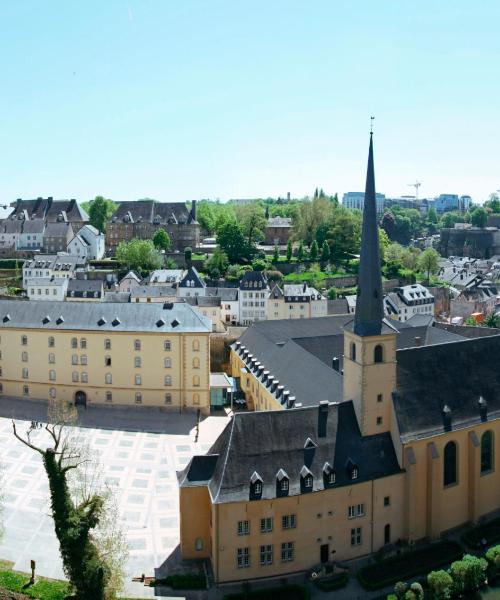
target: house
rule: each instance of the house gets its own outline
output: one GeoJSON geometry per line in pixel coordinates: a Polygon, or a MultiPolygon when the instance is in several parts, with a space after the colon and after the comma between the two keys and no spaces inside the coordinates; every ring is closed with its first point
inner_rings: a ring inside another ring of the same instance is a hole
{"type": "Polygon", "coordinates": [[[268,301],[268,319],[291,319],[306,318],[326,316],[328,311],[327,299],[319,292],[305,283],[300,285],[290,284],[285,284],[281,287],[277,284],[271,289],[268,301]]]}
{"type": "Polygon", "coordinates": [[[66,300],[69,301],[92,302],[101,302],[104,298],[104,288],[103,281],[99,279],[70,279],[68,283],[66,295],[66,300]]]}
{"type": "Polygon", "coordinates": [[[71,256],[63,252],[53,255],[41,254],[32,259],[25,261],[23,265],[23,288],[26,289],[27,285],[27,281],[40,278],[49,279],[53,277],[56,278],[70,279],[75,277],[77,272],[84,269],[84,265],[81,258],[71,256]]]}
{"type": "Polygon", "coordinates": [[[29,299],[35,301],[61,301],[65,300],[66,293],[69,279],[52,275],[48,277],[39,277],[26,280],[25,287],[26,293],[29,299]]]}
{"type": "Polygon", "coordinates": [[[143,302],[147,303],[156,302],[177,302],[177,296],[176,289],[168,285],[150,285],[138,285],[131,288],[130,295],[130,302],[138,303],[143,302]]]}
{"type": "Polygon", "coordinates": [[[105,253],[105,236],[90,224],[85,224],[72,239],[68,245],[67,250],[69,254],[81,256],[86,258],[86,260],[98,260],[104,257],[105,253]]]}
{"type": "Polygon", "coordinates": [[[133,289],[141,284],[141,280],[137,274],[133,271],[129,271],[120,281],[118,285],[119,290],[117,291],[130,293],[133,289]]]}
{"type": "Polygon", "coordinates": [[[23,302],[12,300],[0,300],[0,396],[39,400],[56,399],[84,406],[105,404],[154,406],[179,412],[200,410],[203,415],[210,412],[209,380],[209,337],[212,324],[185,303],[140,305],[128,303],[86,302],[23,302]]]}
{"type": "Polygon", "coordinates": [[[434,298],[427,288],[419,284],[414,284],[395,288],[393,292],[387,294],[384,299],[384,304],[385,314],[392,319],[399,321],[405,321],[418,314],[429,315],[434,316],[434,298]]]}
{"type": "Polygon", "coordinates": [[[78,203],[75,199],[65,200],[55,200],[51,197],[45,198],[40,197],[32,200],[19,199],[12,205],[12,210],[9,217],[17,218],[21,216],[23,220],[41,219],[46,223],[51,223],[58,222],[61,216],[64,215],[64,220],[71,223],[74,231],[79,231],[82,226],[88,222],[89,218],[87,214],[78,203]]]}
{"type": "Polygon", "coordinates": [[[239,324],[240,319],[239,310],[239,288],[217,288],[216,295],[220,297],[221,301],[221,320],[226,326],[239,324]]]}
{"type": "MultiPolygon", "coordinates": [[[[256,411],[235,414],[207,454],[195,456],[178,475],[180,506],[181,554],[184,559],[208,559],[216,584],[288,575],[306,572],[317,564],[351,560],[397,547],[398,541],[439,540],[444,533],[495,514],[500,510],[498,457],[500,429],[499,335],[488,335],[470,339],[425,323],[417,326],[384,318],[372,139],[370,135],[357,300],[354,315],[255,323],[231,349],[232,376],[238,376],[256,411]],[[414,333],[425,330],[425,338],[414,333]]],[[[429,316],[419,314],[410,319],[427,320],[429,316]]]]}
{"type": "Polygon", "coordinates": [[[266,320],[268,312],[267,308],[268,304],[269,288],[267,280],[262,271],[248,271],[243,275],[239,285],[239,304],[240,324],[247,325],[255,321],[266,320]]]}
{"type": "Polygon", "coordinates": [[[292,219],[277,216],[275,217],[270,217],[267,222],[265,230],[265,243],[269,245],[286,245],[290,239],[293,232],[292,219]]]}
{"type": "Polygon", "coordinates": [[[182,298],[182,301],[193,307],[198,313],[211,320],[212,324],[212,332],[225,332],[225,329],[221,315],[221,298],[217,296],[192,296],[182,298]]]}
{"type": "Polygon", "coordinates": [[[41,250],[43,246],[44,233],[46,225],[44,219],[23,220],[22,230],[19,236],[17,247],[17,249],[36,250],[41,250]]]}
{"type": "Polygon", "coordinates": [[[179,282],[177,286],[177,293],[179,298],[206,296],[206,285],[201,277],[195,267],[190,267],[179,282]]]}
{"type": "Polygon", "coordinates": [[[46,225],[43,236],[43,251],[46,253],[51,253],[66,252],[69,244],[74,235],[71,223],[67,221],[64,221],[64,217],[61,216],[59,221],[55,222],[51,222],[46,225]]]}
{"type": "Polygon", "coordinates": [[[0,247],[11,250],[12,252],[16,250],[19,244],[19,238],[22,232],[23,222],[20,218],[8,218],[3,220],[0,226],[0,247]]]}
{"type": "Polygon", "coordinates": [[[149,277],[149,285],[162,285],[176,286],[179,284],[186,272],[185,270],[181,269],[160,269],[152,272],[149,277]]]}

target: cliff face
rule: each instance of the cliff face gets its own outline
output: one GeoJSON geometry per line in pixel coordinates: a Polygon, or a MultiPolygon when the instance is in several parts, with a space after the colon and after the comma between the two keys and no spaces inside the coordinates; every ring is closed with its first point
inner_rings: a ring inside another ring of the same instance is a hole
{"type": "Polygon", "coordinates": [[[474,228],[468,229],[441,229],[439,250],[442,256],[469,256],[475,258],[487,259],[500,251],[500,231],[496,228],[486,228],[484,229],[474,228]]]}

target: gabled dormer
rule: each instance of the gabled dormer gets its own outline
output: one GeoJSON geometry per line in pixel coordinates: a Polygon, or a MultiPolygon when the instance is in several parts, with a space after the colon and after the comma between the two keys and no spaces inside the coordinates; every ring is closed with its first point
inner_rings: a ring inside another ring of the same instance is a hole
{"type": "Polygon", "coordinates": [[[313,491],[313,486],[314,478],[312,473],[309,468],[304,465],[300,472],[300,479],[301,493],[308,493],[313,491]]]}
{"type": "Polygon", "coordinates": [[[322,468],[324,488],[332,487],[336,482],[336,473],[332,466],[329,462],[325,462],[322,468]]]}
{"type": "Polygon", "coordinates": [[[276,476],[276,497],[283,497],[288,496],[289,492],[290,480],[287,474],[284,469],[280,469],[276,476]]]}
{"type": "Polygon", "coordinates": [[[351,480],[357,480],[359,477],[359,468],[356,462],[349,458],[346,463],[346,469],[348,477],[351,480]]]}
{"type": "Polygon", "coordinates": [[[249,500],[259,500],[262,498],[263,484],[263,480],[257,471],[254,471],[250,479],[250,483],[249,500]]]}

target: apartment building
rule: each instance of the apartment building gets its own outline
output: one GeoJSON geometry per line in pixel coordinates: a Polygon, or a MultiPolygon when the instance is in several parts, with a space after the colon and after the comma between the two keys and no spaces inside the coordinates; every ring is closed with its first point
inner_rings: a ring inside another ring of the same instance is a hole
{"type": "Polygon", "coordinates": [[[327,298],[314,288],[305,284],[285,284],[281,287],[277,283],[270,291],[268,302],[268,312],[267,316],[268,320],[283,319],[299,319],[326,316],[328,311],[327,298]]]}

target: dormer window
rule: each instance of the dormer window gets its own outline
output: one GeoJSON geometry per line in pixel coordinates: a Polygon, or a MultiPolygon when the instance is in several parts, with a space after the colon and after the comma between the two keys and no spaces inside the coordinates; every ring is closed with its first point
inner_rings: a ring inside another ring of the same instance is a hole
{"type": "Polygon", "coordinates": [[[336,483],[336,474],[333,468],[330,463],[326,462],[325,463],[323,467],[323,474],[325,487],[329,485],[332,485],[336,483]]]}
{"type": "Polygon", "coordinates": [[[311,475],[307,475],[304,479],[304,486],[307,488],[312,488],[313,483],[313,479],[311,475]]]}
{"type": "Polygon", "coordinates": [[[359,475],[359,470],[358,465],[354,463],[351,459],[348,459],[347,464],[346,466],[348,475],[351,480],[355,480],[358,479],[359,475]]]}
{"type": "Polygon", "coordinates": [[[280,483],[280,487],[281,491],[288,491],[289,489],[289,483],[288,479],[283,479],[280,483]]]}
{"type": "Polygon", "coordinates": [[[284,496],[288,495],[289,489],[289,478],[286,472],[281,468],[276,475],[276,481],[277,487],[276,491],[278,496],[284,496]]]}
{"type": "Polygon", "coordinates": [[[262,494],[263,485],[263,481],[261,477],[255,470],[250,479],[250,499],[260,499],[262,494]]]}
{"type": "Polygon", "coordinates": [[[336,483],[336,475],[334,471],[332,471],[332,472],[328,474],[327,479],[328,479],[328,483],[331,485],[336,483]]]}
{"type": "Polygon", "coordinates": [[[358,478],[358,473],[359,475],[358,468],[356,467],[354,467],[351,472],[351,479],[354,480],[358,478]]]}

